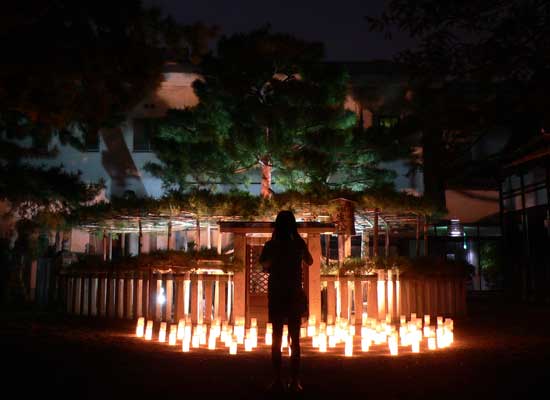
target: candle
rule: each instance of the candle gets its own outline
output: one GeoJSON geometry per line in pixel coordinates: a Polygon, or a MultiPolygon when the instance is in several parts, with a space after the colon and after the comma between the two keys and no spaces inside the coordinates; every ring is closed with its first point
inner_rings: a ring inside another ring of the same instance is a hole
{"type": "Polygon", "coordinates": [[[170,327],[169,340],[169,344],[170,346],[174,346],[176,345],[177,333],[177,327],[179,327],[175,324],[172,324],[170,327]]]}
{"type": "Polygon", "coordinates": [[[236,355],[237,353],[237,342],[233,340],[232,340],[229,347],[229,354],[232,355],[236,355]]]}
{"type": "Polygon", "coordinates": [[[185,320],[186,319],[182,318],[178,321],[177,332],[177,339],[182,341],[185,333],[185,320]]]}
{"type": "Polygon", "coordinates": [[[249,352],[252,351],[252,341],[250,337],[246,337],[244,341],[245,351],[249,352]]]}
{"type": "Polygon", "coordinates": [[[398,354],[398,340],[396,335],[394,334],[389,337],[388,342],[389,349],[392,356],[397,356],[398,354]]]}
{"type": "Polygon", "coordinates": [[[182,352],[189,352],[190,350],[190,342],[189,338],[185,337],[182,342],[182,352]]]}
{"type": "Polygon", "coordinates": [[[424,318],[424,325],[428,325],[429,327],[430,323],[430,315],[425,315],[424,318]]]}
{"type": "Polygon", "coordinates": [[[370,340],[366,338],[362,338],[361,343],[361,348],[363,352],[368,352],[370,347],[370,340]]]}
{"type": "Polygon", "coordinates": [[[436,343],[436,339],[433,337],[429,337],[428,340],[428,349],[431,350],[435,350],[437,348],[436,343]]]}
{"type": "Polygon", "coordinates": [[[272,333],[268,332],[267,334],[266,332],[265,339],[265,344],[268,345],[272,345],[272,333]]]}
{"type": "Polygon", "coordinates": [[[136,336],[140,338],[144,336],[144,317],[139,317],[141,318],[138,318],[136,330],[136,336]]]}
{"type": "Polygon", "coordinates": [[[345,341],[345,355],[346,357],[350,357],[353,356],[353,338],[348,336],[345,341]]]}
{"type": "Polygon", "coordinates": [[[216,348],[216,337],[211,334],[209,337],[208,344],[208,349],[211,350],[215,350],[216,348]]]}
{"type": "Polygon", "coordinates": [[[147,323],[145,335],[145,339],[150,341],[151,340],[152,340],[153,320],[148,320],[147,323]]]}
{"type": "Polygon", "coordinates": [[[327,336],[323,333],[321,333],[318,338],[319,350],[319,351],[324,353],[325,352],[327,351],[327,336]]]}
{"type": "Polygon", "coordinates": [[[160,327],[158,341],[161,342],[165,342],[166,336],[166,322],[161,322],[160,327]]]}

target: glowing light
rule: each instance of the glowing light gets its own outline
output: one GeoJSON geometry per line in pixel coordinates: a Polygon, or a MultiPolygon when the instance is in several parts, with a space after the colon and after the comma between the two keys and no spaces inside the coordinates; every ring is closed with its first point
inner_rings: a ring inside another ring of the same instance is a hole
{"type": "Polygon", "coordinates": [[[137,322],[136,331],[136,336],[140,338],[144,336],[144,317],[140,317],[137,322]]]}

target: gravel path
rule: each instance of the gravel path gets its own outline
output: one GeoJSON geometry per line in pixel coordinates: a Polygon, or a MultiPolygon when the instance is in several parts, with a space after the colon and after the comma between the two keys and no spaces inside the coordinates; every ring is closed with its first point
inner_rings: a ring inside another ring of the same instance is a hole
{"type": "MultiPolygon", "coordinates": [[[[214,351],[202,349],[183,354],[176,348],[161,344],[141,341],[133,336],[134,322],[66,317],[48,313],[3,311],[0,315],[0,337],[2,349],[4,393],[15,393],[15,399],[41,397],[83,399],[181,399],[188,395],[194,398],[255,399],[265,398],[264,389],[270,380],[269,348],[265,347],[252,353],[241,353],[230,357],[225,349],[214,351]]],[[[522,399],[547,399],[550,380],[550,308],[510,305],[494,299],[470,301],[468,318],[455,321],[455,342],[452,348],[439,351],[414,354],[402,351],[398,357],[390,357],[386,349],[375,349],[367,354],[345,359],[342,344],[336,351],[323,355],[312,351],[307,341],[303,340],[303,383],[305,391],[301,398],[332,398],[360,394],[357,398],[402,399],[502,399],[514,397],[522,399]],[[546,393],[537,396],[538,389],[546,393]]]]}

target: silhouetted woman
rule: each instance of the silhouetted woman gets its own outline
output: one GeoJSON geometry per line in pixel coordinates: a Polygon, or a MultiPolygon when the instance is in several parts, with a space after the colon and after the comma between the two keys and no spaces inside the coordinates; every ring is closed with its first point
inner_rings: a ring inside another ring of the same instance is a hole
{"type": "Polygon", "coordinates": [[[271,389],[276,390],[283,388],[281,376],[281,349],[283,325],[288,323],[288,330],[291,342],[291,381],[288,389],[295,391],[300,391],[301,387],[299,379],[300,361],[300,332],[302,309],[300,294],[302,290],[302,261],[311,266],[313,260],[305,242],[298,233],[296,219],[291,211],[281,211],[277,216],[271,240],[266,242],[259,260],[265,271],[269,273],[268,286],[268,303],[269,319],[273,326],[272,361],[275,376],[271,389]]]}

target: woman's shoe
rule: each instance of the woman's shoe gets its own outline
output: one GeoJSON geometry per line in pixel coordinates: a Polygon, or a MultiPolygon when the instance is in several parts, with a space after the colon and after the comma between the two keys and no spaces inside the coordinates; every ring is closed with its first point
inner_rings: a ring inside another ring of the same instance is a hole
{"type": "Polygon", "coordinates": [[[267,392],[270,393],[284,393],[285,391],[285,387],[281,379],[275,379],[267,388],[267,392]]]}
{"type": "Polygon", "coordinates": [[[299,393],[303,392],[303,388],[301,385],[300,381],[296,379],[297,380],[292,380],[288,387],[288,391],[294,393],[299,393]]]}

